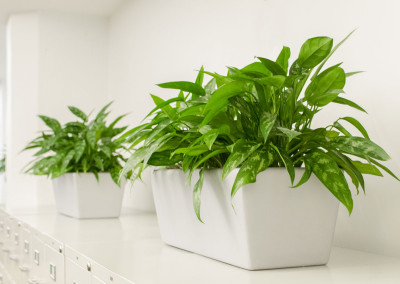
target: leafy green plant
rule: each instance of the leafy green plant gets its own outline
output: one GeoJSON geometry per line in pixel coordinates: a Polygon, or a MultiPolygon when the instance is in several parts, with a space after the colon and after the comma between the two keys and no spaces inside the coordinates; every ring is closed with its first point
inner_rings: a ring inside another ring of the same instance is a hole
{"type": "Polygon", "coordinates": [[[3,158],[0,159],[0,173],[5,172],[6,168],[6,157],[4,154],[3,158]]]}
{"type": "Polygon", "coordinates": [[[93,173],[98,180],[98,173],[103,172],[109,172],[115,183],[119,184],[119,175],[123,164],[126,160],[120,152],[125,149],[122,141],[115,138],[127,129],[127,127],[116,127],[116,125],[125,115],[118,116],[112,123],[107,126],[105,120],[109,114],[108,109],[111,103],[109,103],[100,110],[93,120],[89,120],[89,116],[76,107],[70,106],[67,108],[80,120],[67,123],[63,125],[55,119],[40,114],[39,117],[50,129],[42,132],[40,136],[31,141],[24,150],[35,149],[39,150],[33,155],[36,157],[32,162],[28,164],[26,172],[37,175],[46,175],[52,178],[55,178],[67,173],[75,172],[80,173],[93,173]]]}
{"type": "Polygon", "coordinates": [[[368,133],[359,121],[353,117],[341,117],[326,128],[312,128],[312,122],[318,112],[330,104],[342,104],[366,113],[362,107],[347,98],[343,91],[347,78],[359,72],[346,73],[338,64],[322,70],[326,62],[347,37],[333,48],[333,39],[328,37],[316,37],[307,40],[302,46],[297,59],[289,65],[290,50],[287,46],[283,48],[276,60],[257,57],[258,61],[241,68],[228,67],[227,76],[201,70],[194,82],[179,81],[160,84],[159,87],[179,90],[179,95],[167,100],[151,95],[156,106],[148,115],[145,123],[127,132],[122,138],[131,144],[131,149],[140,145],[126,163],[123,173],[133,170],[135,177],[139,177],[144,168],[150,165],[181,168],[187,173],[190,182],[194,170],[199,169],[199,179],[193,189],[193,202],[195,211],[200,222],[200,197],[205,169],[222,168],[222,178],[226,177],[233,169],[240,167],[231,190],[231,198],[244,185],[255,182],[258,174],[270,167],[286,167],[294,188],[306,183],[313,173],[321,182],[348,210],[350,215],[353,208],[352,194],[344,174],[350,177],[358,192],[359,186],[365,191],[364,174],[383,176],[378,167],[398,179],[390,170],[379,162],[389,160],[389,155],[379,146],[370,140],[368,133]],[[299,182],[293,185],[295,178],[295,167],[305,167],[304,173],[299,182]],[[353,125],[358,132],[356,137],[345,128],[346,124],[353,125]],[[204,75],[211,76],[211,80],[203,85],[204,75]]]}

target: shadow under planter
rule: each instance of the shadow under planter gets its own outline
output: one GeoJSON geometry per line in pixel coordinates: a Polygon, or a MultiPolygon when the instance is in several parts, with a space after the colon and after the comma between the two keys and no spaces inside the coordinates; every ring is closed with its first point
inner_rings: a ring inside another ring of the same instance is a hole
{"type": "MultiPolygon", "coordinates": [[[[254,270],[319,265],[326,264],[329,259],[337,216],[339,202],[313,175],[306,184],[298,188],[290,188],[290,180],[285,168],[270,168],[257,176],[257,182],[243,186],[232,200],[234,209],[232,207],[230,194],[238,169],[236,169],[222,182],[222,169],[210,170],[205,172],[202,194],[201,215],[204,224],[197,220],[192,203],[192,190],[186,182],[186,174],[179,170],[155,170],[152,175],[152,184],[158,220],[162,239],[167,244],[246,269],[254,270]]],[[[302,176],[304,170],[299,168],[295,170],[297,178],[302,176]]],[[[198,172],[193,174],[192,185],[197,181],[198,172]]]]}
{"type": "Polygon", "coordinates": [[[126,180],[121,180],[121,187],[118,187],[111,178],[109,173],[100,173],[98,182],[92,173],[67,173],[57,178],[53,179],[53,188],[57,209],[59,213],[79,219],[92,218],[112,218],[119,217],[121,210],[123,195],[126,180]]]}

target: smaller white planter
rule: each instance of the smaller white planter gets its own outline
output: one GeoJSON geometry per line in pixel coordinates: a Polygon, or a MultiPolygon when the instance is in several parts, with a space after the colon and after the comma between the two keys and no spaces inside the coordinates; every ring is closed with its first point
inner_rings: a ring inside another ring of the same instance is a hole
{"type": "MultiPolygon", "coordinates": [[[[157,215],[162,239],[167,244],[190,251],[249,270],[255,270],[327,264],[329,258],[338,209],[338,202],[330,192],[312,175],[309,182],[296,189],[290,188],[290,180],[285,168],[271,168],[258,175],[256,183],[243,186],[237,193],[233,200],[235,211],[232,209],[230,192],[238,170],[237,168],[222,182],[222,169],[205,171],[202,194],[201,215],[204,224],[198,221],[194,212],[192,202],[192,189],[186,184],[186,175],[180,170],[157,170],[153,172],[152,183],[157,215]]],[[[296,178],[302,177],[304,169],[296,169],[296,178]]],[[[198,180],[198,170],[193,176],[192,185],[198,180]]]]}
{"type": "Polygon", "coordinates": [[[91,173],[67,173],[57,178],[53,179],[53,188],[57,209],[59,213],[80,219],[89,218],[107,218],[118,217],[120,214],[125,184],[125,180],[121,180],[121,187],[118,187],[111,178],[109,173],[99,173],[99,181],[96,180],[95,176],[91,173]]]}

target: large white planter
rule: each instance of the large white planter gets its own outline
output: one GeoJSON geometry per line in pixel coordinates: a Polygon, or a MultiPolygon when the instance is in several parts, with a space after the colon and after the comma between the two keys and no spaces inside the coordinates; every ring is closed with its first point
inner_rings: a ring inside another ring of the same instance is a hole
{"type": "Polygon", "coordinates": [[[99,181],[97,181],[92,173],[69,173],[53,179],[53,188],[57,209],[59,213],[80,219],[87,218],[105,218],[118,217],[120,214],[124,190],[125,180],[121,181],[121,187],[118,187],[111,178],[109,173],[99,173],[99,181]]]}
{"type": "MultiPolygon", "coordinates": [[[[289,188],[290,180],[284,168],[271,168],[257,176],[257,183],[243,186],[233,199],[234,211],[231,205],[230,191],[238,168],[223,181],[221,180],[222,170],[206,170],[202,194],[201,215],[204,224],[198,221],[194,212],[192,202],[192,191],[186,183],[186,175],[180,170],[154,170],[152,177],[152,185],[160,231],[163,241],[170,245],[193,252],[246,269],[253,270],[318,265],[326,264],[329,259],[339,203],[328,190],[313,175],[305,185],[295,189],[289,188]]],[[[296,177],[301,177],[304,169],[296,169],[296,177]]],[[[192,185],[197,181],[198,173],[193,175],[192,185]]]]}

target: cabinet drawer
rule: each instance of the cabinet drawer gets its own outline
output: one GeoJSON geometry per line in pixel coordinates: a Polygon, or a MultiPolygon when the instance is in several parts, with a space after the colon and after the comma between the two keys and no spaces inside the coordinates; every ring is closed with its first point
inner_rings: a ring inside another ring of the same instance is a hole
{"type": "Polygon", "coordinates": [[[91,273],[85,269],[81,267],[70,259],[66,258],[66,266],[65,270],[66,280],[65,284],[89,284],[91,281],[91,273]]]}
{"type": "Polygon", "coordinates": [[[50,283],[54,284],[55,283],[59,284],[64,283],[64,255],[47,244],[45,244],[45,270],[47,269],[46,283],[50,283]]]}
{"type": "Polygon", "coordinates": [[[97,279],[95,280],[98,281],[93,283],[110,284],[134,284],[133,282],[129,281],[123,277],[113,272],[101,265],[95,262],[94,262],[92,266],[92,272],[93,278],[91,279],[97,279]]]}

